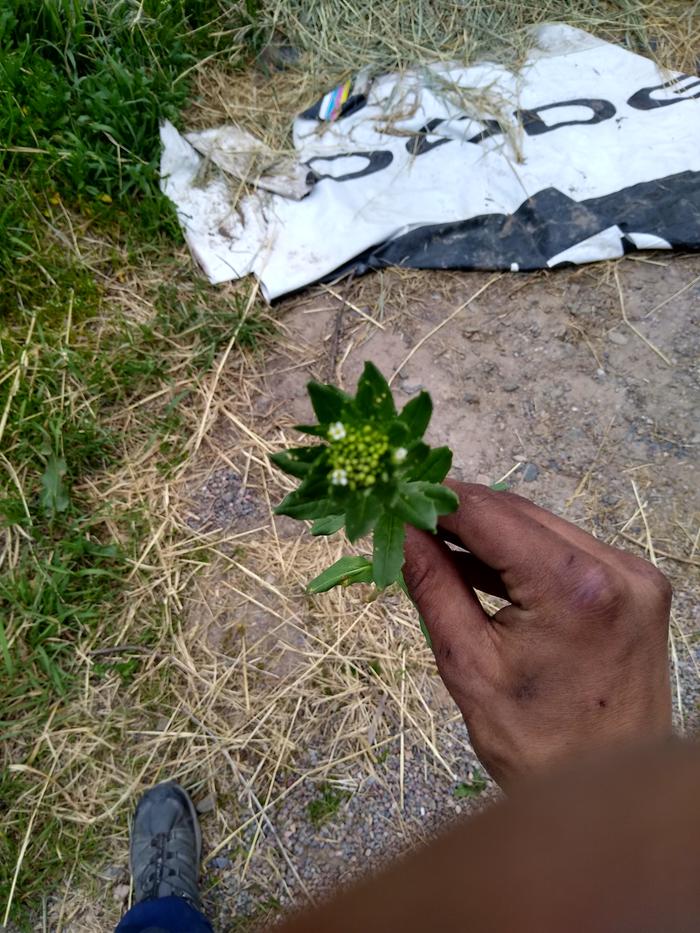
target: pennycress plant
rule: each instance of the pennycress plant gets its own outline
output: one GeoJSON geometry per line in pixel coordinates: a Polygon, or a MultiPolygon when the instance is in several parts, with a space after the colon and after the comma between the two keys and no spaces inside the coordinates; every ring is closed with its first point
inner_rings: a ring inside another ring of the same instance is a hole
{"type": "Polygon", "coordinates": [[[388,382],[371,362],[366,362],[354,397],[336,387],[312,381],[307,387],[318,425],[300,425],[297,429],[320,440],[312,445],[293,448],[270,456],[279,468],[301,480],[300,485],[284,499],[275,512],[298,519],[313,520],[312,535],[329,535],[344,528],[351,543],[373,531],[372,559],[346,555],[314,579],[308,586],[309,592],[321,593],[337,585],[372,582],[381,590],[395,582],[403,586],[402,572],[405,523],[435,533],[438,515],[452,512],[459,506],[455,493],[440,484],[451,467],[452,453],[448,447],[430,448],[422,439],[433,411],[430,395],[424,390],[397,412],[388,382]]]}

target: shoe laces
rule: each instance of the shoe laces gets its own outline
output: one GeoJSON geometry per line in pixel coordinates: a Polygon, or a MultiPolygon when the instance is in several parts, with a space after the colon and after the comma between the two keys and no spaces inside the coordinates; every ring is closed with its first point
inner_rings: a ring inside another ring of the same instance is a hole
{"type": "MultiPolygon", "coordinates": [[[[148,863],[143,872],[143,887],[149,897],[156,899],[159,895],[159,886],[164,881],[176,890],[181,886],[173,879],[179,879],[179,871],[177,865],[177,856],[175,852],[168,849],[170,833],[159,833],[152,838],[150,844],[153,850],[148,863]],[[168,863],[175,860],[175,866],[168,863]]],[[[191,901],[191,897],[183,889],[177,891],[178,895],[191,901]]]]}

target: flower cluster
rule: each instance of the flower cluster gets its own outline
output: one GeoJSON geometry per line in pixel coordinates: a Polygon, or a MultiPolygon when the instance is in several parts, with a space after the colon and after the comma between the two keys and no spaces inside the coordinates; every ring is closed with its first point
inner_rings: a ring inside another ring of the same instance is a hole
{"type": "Polygon", "coordinates": [[[328,435],[331,440],[329,451],[329,461],[331,468],[330,478],[333,485],[347,486],[351,491],[372,486],[383,476],[386,482],[387,474],[386,454],[389,449],[388,436],[369,423],[362,426],[344,425],[340,422],[335,422],[329,429],[328,435]]]}
{"type": "Polygon", "coordinates": [[[457,508],[457,496],[441,484],[450,467],[452,456],[448,447],[431,449],[422,439],[433,409],[429,394],[422,391],[398,412],[388,384],[375,365],[366,362],[355,397],[334,386],[313,382],[307,386],[318,424],[298,426],[300,430],[318,439],[320,443],[276,453],[271,458],[278,467],[301,480],[300,485],[287,495],[276,511],[294,518],[313,521],[312,534],[329,535],[343,528],[351,542],[373,532],[373,560],[356,556],[343,558],[309,585],[314,593],[334,585],[371,581],[381,588],[401,579],[405,524],[435,532],[438,517],[457,508]]]}

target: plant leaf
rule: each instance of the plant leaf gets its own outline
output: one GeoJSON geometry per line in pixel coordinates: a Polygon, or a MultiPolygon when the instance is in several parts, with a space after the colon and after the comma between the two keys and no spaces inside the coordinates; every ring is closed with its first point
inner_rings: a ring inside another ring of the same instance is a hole
{"type": "Polygon", "coordinates": [[[310,471],[313,465],[323,454],[328,448],[324,445],[311,446],[294,448],[269,455],[270,460],[279,468],[289,474],[299,478],[305,477],[310,471]]]}
{"type": "Polygon", "coordinates": [[[406,425],[396,417],[389,426],[387,433],[390,445],[394,447],[403,446],[408,447],[411,442],[412,437],[406,425]]]}
{"type": "Polygon", "coordinates": [[[307,500],[299,501],[293,497],[296,495],[293,491],[285,498],[275,510],[275,514],[284,515],[297,519],[304,520],[313,520],[323,518],[336,508],[335,504],[328,499],[307,500]]]}
{"type": "Polygon", "coordinates": [[[345,515],[328,515],[318,519],[314,523],[311,529],[311,534],[317,536],[323,535],[324,536],[332,534],[338,531],[342,528],[345,521],[345,515]]]}
{"type": "Polygon", "coordinates": [[[310,381],[307,385],[307,390],[309,394],[312,406],[319,422],[326,424],[341,420],[347,402],[351,400],[350,396],[335,386],[314,381],[310,381]]]}
{"type": "Polygon", "coordinates": [[[407,473],[412,481],[424,481],[434,483],[441,483],[448,473],[452,463],[452,451],[447,447],[433,448],[420,464],[407,473]]]}
{"type": "Polygon", "coordinates": [[[330,514],[337,514],[337,510],[330,501],[328,497],[328,483],[325,474],[308,475],[297,488],[288,494],[275,510],[275,514],[281,514],[300,519],[315,519],[324,517],[330,514]]]}
{"type": "Polygon", "coordinates": [[[448,488],[439,484],[422,482],[413,484],[412,485],[419,487],[422,492],[435,503],[437,511],[439,515],[446,514],[456,511],[459,506],[459,500],[456,494],[448,488]]]}
{"type": "Polygon", "coordinates": [[[432,413],[432,401],[430,395],[425,391],[421,391],[418,395],[407,403],[402,410],[399,417],[401,422],[405,424],[408,429],[412,439],[420,439],[423,435],[428,426],[432,413]]]}
{"type": "Polygon", "coordinates": [[[67,511],[70,501],[64,478],[67,471],[66,461],[52,452],[48,457],[45,469],[41,479],[42,491],[40,497],[40,502],[46,513],[55,516],[57,513],[67,511]]]}
{"type": "Polygon", "coordinates": [[[392,510],[406,522],[420,529],[431,531],[436,531],[437,511],[435,502],[425,494],[418,483],[402,483],[399,487],[397,496],[392,510]]]}
{"type": "Polygon", "coordinates": [[[404,523],[398,515],[386,511],[380,517],[375,528],[373,546],[373,578],[376,585],[380,588],[384,588],[397,580],[401,572],[404,560],[403,546],[405,535],[404,523]]]}
{"type": "Polygon", "coordinates": [[[348,501],[346,509],[346,531],[348,538],[352,542],[369,533],[374,526],[381,511],[380,504],[376,493],[371,488],[355,494],[348,501]]]}
{"type": "Polygon", "coordinates": [[[367,360],[362,374],[358,382],[355,404],[359,413],[366,417],[373,417],[383,420],[389,419],[396,414],[395,406],[390,387],[384,377],[374,364],[367,360]]]}
{"type": "Polygon", "coordinates": [[[453,796],[457,799],[471,798],[480,795],[488,786],[488,782],[476,769],[471,781],[458,784],[453,791],[453,796]]]}
{"type": "Polygon", "coordinates": [[[412,478],[417,469],[422,465],[430,453],[430,447],[421,441],[416,441],[408,449],[407,457],[401,465],[397,467],[397,473],[402,476],[412,478]]]}
{"type": "Polygon", "coordinates": [[[320,425],[308,425],[302,424],[300,425],[295,425],[294,429],[300,432],[313,436],[326,437],[326,428],[320,425]]]}
{"type": "Polygon", "coordinates": [[[338,585],[348,586],[352,583],[371,582],[372,578],[372,563],[364,557],[358,556],[344,556],[324,571],[308,584],[307,590],[312,593],[319,593],[324,592],[338,585]]]}

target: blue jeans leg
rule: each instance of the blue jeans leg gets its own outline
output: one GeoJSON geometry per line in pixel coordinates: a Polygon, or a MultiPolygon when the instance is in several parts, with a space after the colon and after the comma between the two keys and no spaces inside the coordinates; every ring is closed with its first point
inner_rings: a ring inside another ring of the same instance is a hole
{"type": "Polygon", "coordinates": [[[213,933],[213,929],[206,917],[186,900],[176,896],[169,896],[140,902],[124,915],[114,933],[213,933]]]}

